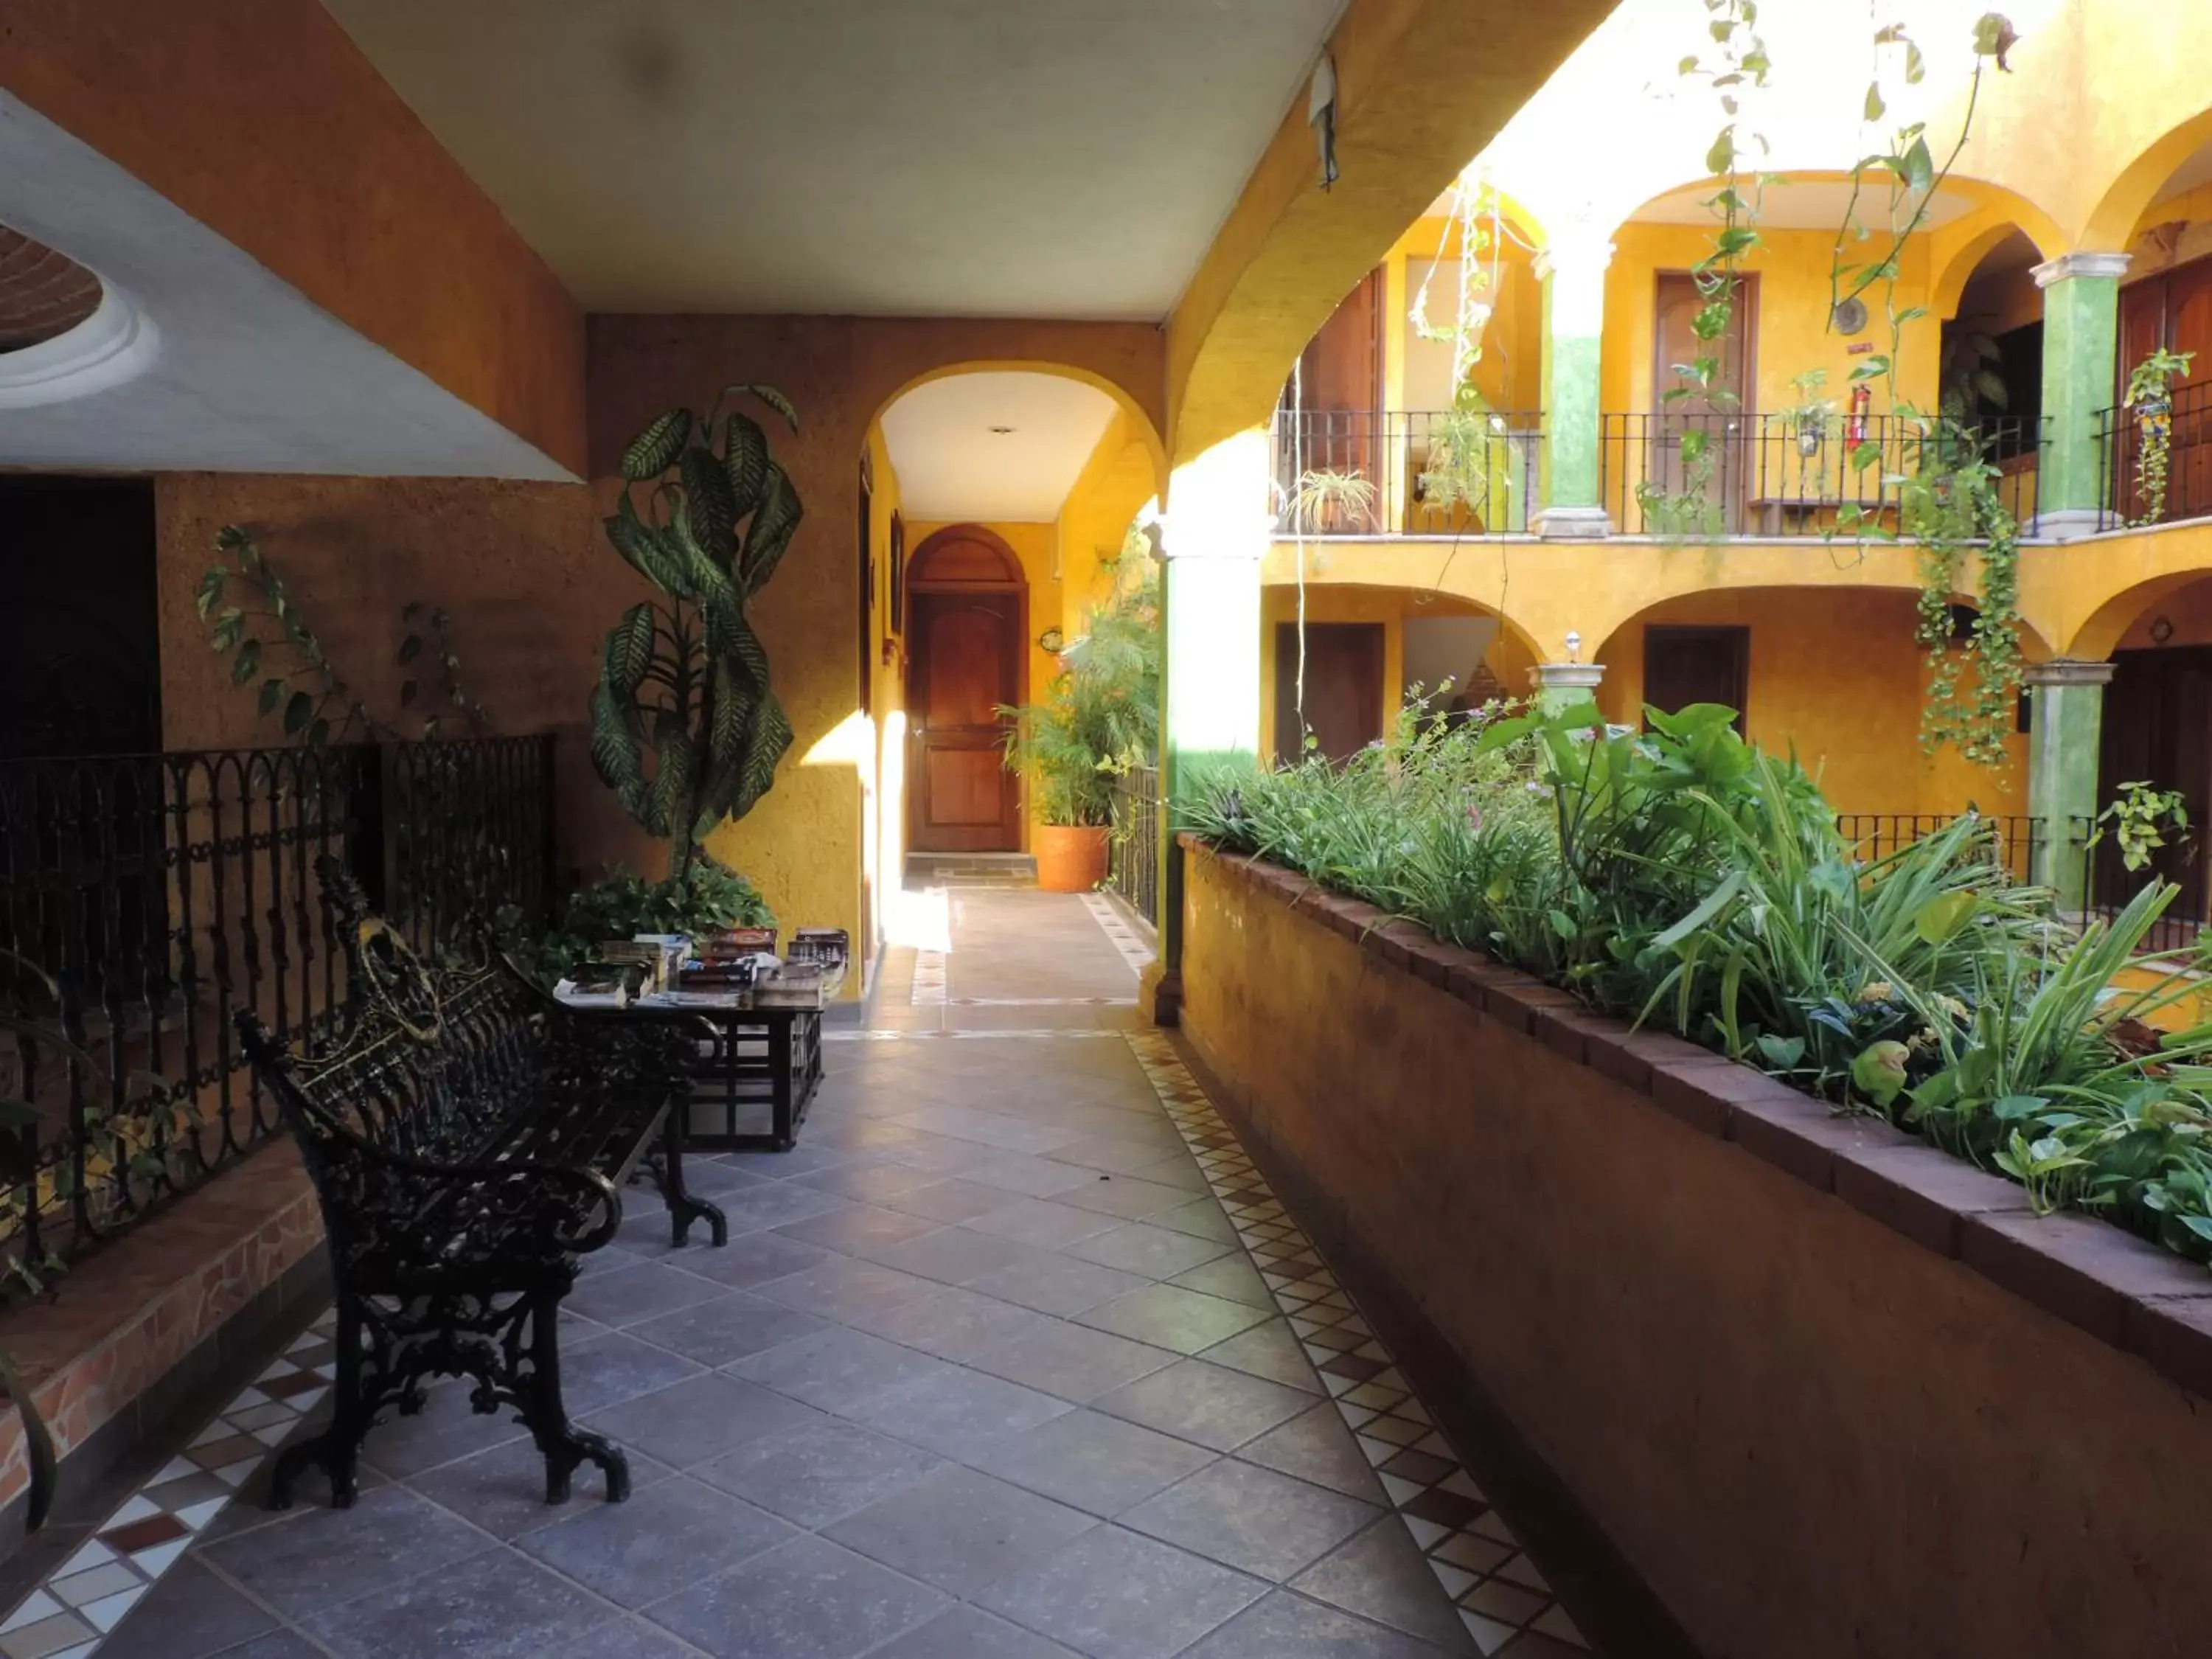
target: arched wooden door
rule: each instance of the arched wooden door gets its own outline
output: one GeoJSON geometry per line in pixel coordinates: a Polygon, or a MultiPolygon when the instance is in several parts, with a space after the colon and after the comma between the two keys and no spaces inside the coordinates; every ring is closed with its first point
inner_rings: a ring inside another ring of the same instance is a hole
{"type": "Polygon", "coordinates": [[[1027,592],[1018,559],[1000,538],[977,526],[959,525],[937,532],[915,551],[908,570],[907,700],[908,726],[908,778],[909,847],[920,852],[1015,851],[1021,843],[1018,779],[1003,766],[1006,722],[996,709],[1023,701],[1027,592]]]}

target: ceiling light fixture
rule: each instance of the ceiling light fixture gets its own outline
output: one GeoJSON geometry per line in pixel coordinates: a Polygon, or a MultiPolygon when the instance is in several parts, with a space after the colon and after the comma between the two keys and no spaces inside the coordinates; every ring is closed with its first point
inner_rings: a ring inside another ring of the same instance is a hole
{"type": "Polygon", "coordinates": [[[1334,65],[1331,55],[1324,51],[1310,77],[1309,91],[1309,125],[1315,133],[1320,160],[1320,186],[1326,192],[1340,176],[1336,156],[1337,88],[1334,65]]]}
{"type": "Polygon", "coordinates": [[[994,425],[988,428],[989,432],[997,435],[1006,435],[1012,434],[1015,429],[1012,426],[1006,425],[994,425]]]}

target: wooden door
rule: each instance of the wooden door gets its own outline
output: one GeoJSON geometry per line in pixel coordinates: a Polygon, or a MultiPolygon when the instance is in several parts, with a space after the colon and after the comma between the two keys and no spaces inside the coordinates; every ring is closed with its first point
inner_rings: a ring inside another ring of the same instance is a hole
{"type": "MultiPolygon", "coordinates": [[[[1297,453],[1284,450],[1286,476],[1279,481],[1286,491],[1296,491],[1299,471],[1325,471],[1363,477],[1380,492],[1385,482],[1377,469],[1384,452],[1379,431],[1382,383],[1382,271],[1377,267],[1352,289],[1313,338],[1300,358],[1297,378],[1299,408],[1304,410],[1297,453]]],[[[1335,509],[1313,529],[1372,531],[1380,525],[1342,522],[1342,509],[1335,509]]]]}
{"type": "Polygon", "coordinates": [[[1004,592],[923,592],[913,596],[909,717],[915,748],[909,775],[913,848],[919,851],[1014,851],[1020,844],[1018,780],[1004,765],[1005,721],[995,710],[1018,701],[1018,596],[1004,592]]]}
{"type": "Polygon", "coordinates": [[[1719,342],[1699,341],[1693,321],[1708,302],[1688,272],[1662,272],[1657,276],[1655,304],[1653,392],[1654,416],[1648,425],[1651,451],[1644,459],[1644,475],[1669,496],[1681,495],[1692,474],[1683,455],[1683,440],[1692,432],[1701,434],[1711,459],[1704,492],[1713,503],[1723,531],[1735,534],[1743,529],[1743,506],[1757,423],[1751,406],[1759,292],[1757,276],[1740,276],[1729,329],[1719,342]],[[1675,366],[1691,364],[1702,355],[1718,357],[1718,368],[1709,391],[1668,401],[1665,394],[1686,384],[1675,366]]]}
{"type": "Polygon", "coordinates": [[[1278,758],[1293,762],[1304,755],[1304,729],[1312,731],[1320,753],[1334,761],[1342,761],[1382,736],[1382,678],[1385,656],[1383,629],[1381,623],[1308,623],[1304,629],[1304,728],[1300,725],[1298,696],[1299,627],[1293,622],[1277,625],[1275,673],[1275,749],[1278,758]]]}
{"type": "Polygon", "coordinates": [[[1737,726],[1742,730],[1747,696],[1749,629],[1732,626],[1649,626],[1644,629],[1644,703],[1663,713],[1673,713],[1694,703],[1718,703],[1737,711],[1737,726]]]}
{"type": "MultiPolygon", "coordinates": [[[[2191,825],[2203,825],[2212,810],[2212,647],[2172,647],[2115,652],[2113,678],[2106,691],[2101,727],[2098,804],[2109,803],[2124,782],[2142,781],[2183,793],[2191,825]]],[[[2155,854],[2152,868],[2184,888],[2166,921],[2202,922],[2206,915],[2205,854],[2194,842],[2177,842],[2155,854]]],[[[2109,836],[2096,849],[2094,896],[2110,902],[2122,902],[2144,883],[2148,874],[2124,871],[2116,842],[2109,836]]]]}

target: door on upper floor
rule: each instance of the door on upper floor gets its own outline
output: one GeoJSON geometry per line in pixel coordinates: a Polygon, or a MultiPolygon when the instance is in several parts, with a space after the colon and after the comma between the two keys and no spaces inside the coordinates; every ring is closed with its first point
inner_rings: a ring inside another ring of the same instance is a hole
{"type": "Polygon", "coordinates": [[[1278,759],[1293,763],[1305,754],[1304,733],[1311,732],[1317,753],[1340,763],[1382,736],[1385,642],[1381,623],[1307,623],[1304,629],[1303,722],[1300,716],[1300,627],[1294,622],[1277,625],[1275,645],[1275,750],[1278,759]]]}
{"type": "MultiPolygon", "coordinates": [[[[1373,520],[1384,483],[1381,466],[1386,453],[1382,428],[1384,307],[1382,271],[1377,267],[1351,290],[1301,355],[1296,380],[1297,404],[1303,412],[1290,441],[1279,446],[1279,484],[1288,497],[1296,495],[1301,474],[1328,473],[1362,478],[1377,492],[1376,504],[1364,510],[1340,498],[1319,501],[1308,514],[1307,529],[1318,532],[1373,531],[1382,527],[1373,520]]],[[[1285,407],[1291,402],[1291,388],[1285,387],[1285,407]]]]}
{"type": "MultiPolygon", "coordinates": [[[[2160,347],[2192,356],[2189,368],[2173,381],[2164,518],[2170,520],[2212,514],[2212,257],[2204,257],[2168,268],[2128,284],[2120,290],[2114,405],[2124,405],[2128,380],[2137,364],[2160,347]]],[[[2141,490],[2137,474],[2140,434],[2136,417],[2123,407],[2118,416],[2119,429],[2110,459],[2109,508],[2128,520],[2143,517],[2151,506],[2141,490]]]]}
{"type": "Polygon", "coordinates": [[[1647,424],[1649,447],[1641,474],[1669,499],[1686,500],[1694,492],[1708,504],[1684,529],[1716,528],[1724,534],[1742,531],[1757,424],[1751,404],[1759,289],[1756,276],[1740,276],[1729,331],[1718,342],[1701,342],[1695,331],[1696,319],[1709,302],[1688,272],[1661,272],[1656,279],[1652,416],[1647,424]],[[1717,368],[1709,387],[1669,402],[1665,394],[1687,383],[1677,368],[1707,356],[1717,357],[1717,368]]]}
{"type": "Polygon", "coordinates": [[[1018,559],[999,538],[976,526],[954,526],[935,533],[915,552],[908,574],[906,706],[908,722],[908,787],[909,847],[920,852],[1017,851],[1021,845],[1018,780],[1003,764],[1007,723],[997,710],[1023,701],[1023,643],[1026,635],[1026,587],[1018,559]]]}

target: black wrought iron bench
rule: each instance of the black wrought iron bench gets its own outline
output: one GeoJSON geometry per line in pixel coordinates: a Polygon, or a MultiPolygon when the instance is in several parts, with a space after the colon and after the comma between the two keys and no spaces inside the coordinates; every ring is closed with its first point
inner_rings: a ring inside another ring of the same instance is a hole
{"type": "Polygon", "coordinates": [[[285,1508],[300,1469],[319,1464],[338,1508],[353,1504],[362,1443],[383,1410],[420,1411],[426,1378],[470,1377],[476,1412],[515,1408],[545,1460],[547,1502],[566,1501],[575,1468],[587,1458],[604,1470],[611,1502],[628,1496],[630,1473],[619,1448],[569,1423],[562,1400],[556,1310],[577,1279],[579,1257],[609,1243],[622,1221],[622,1188],[648,1152],[659,1152],[662,1189],[680,1238],[693,1215],[720,1216],[684,1192],[681,1141],[670,1121],[677,1075],[668,1027],[566,1008],[491,948],[477,963],[428,968],[373,913],[343,868],[326,860],[317,867],[347,948],[349,1017],[342,1036],[324,1053],[294,1055],[246,1010],[236,1020],[249,1058],[295,1133],[323,1210],[337,1297],[336,1376],[329,1427],[283,1451],[274,1471],[272,1504],[285,1508]]]}

